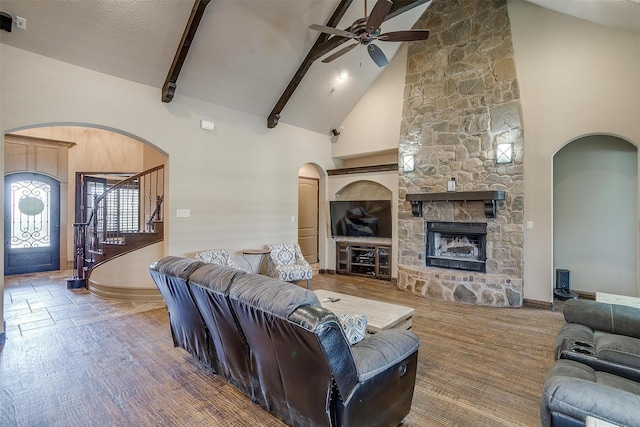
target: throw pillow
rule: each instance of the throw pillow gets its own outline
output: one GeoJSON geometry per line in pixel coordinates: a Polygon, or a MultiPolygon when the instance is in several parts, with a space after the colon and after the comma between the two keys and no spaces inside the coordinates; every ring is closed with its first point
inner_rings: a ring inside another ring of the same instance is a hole
{"type": "Polygon", "coordinates": [[[338,319],[348,341],[352,345],[361,341],[366,337],[367,315],[361,314],[351,314],[335,313],[338,319]]]}

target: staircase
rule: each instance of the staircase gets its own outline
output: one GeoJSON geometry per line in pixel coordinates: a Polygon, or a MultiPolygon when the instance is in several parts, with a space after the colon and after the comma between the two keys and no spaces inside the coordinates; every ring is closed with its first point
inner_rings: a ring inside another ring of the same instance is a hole
{"type": "Polygon", "coordinates": [[[163,209],[164,193],[164,166],[158,166],[124,180],[112,186],[94,199],[87,222],[74,224],[74,277],[67,280],[67,288],[77,288],[86,287],[92,270],[99,265],[112,259],[161,241],[164,237],[163,209]]]}

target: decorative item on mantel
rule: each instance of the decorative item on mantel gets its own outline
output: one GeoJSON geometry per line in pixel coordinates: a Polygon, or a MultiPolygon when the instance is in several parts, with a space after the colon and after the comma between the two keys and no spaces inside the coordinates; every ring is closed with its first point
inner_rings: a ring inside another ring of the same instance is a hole
{"type": "Polygon", "coordinates": [[[489,218],[496,218],[497,201],[505,200],[505,191],[483,191],[451,192],[447,192],[426,193],[418,194],[406,194],[406,200],[410,202],[412,207],[412,212],[415,217],[422,217],[422,206],[423,202],[443,201],[484,201],[484,213],[489,218]]]}

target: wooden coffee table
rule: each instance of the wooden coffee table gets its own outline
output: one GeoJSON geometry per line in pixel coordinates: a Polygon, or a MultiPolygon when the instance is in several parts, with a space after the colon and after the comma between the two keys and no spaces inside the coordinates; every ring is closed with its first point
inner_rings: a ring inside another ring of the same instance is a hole
{"type": "Polygon", "coordinates": [[[314,291],[323,307],[334,312],[340,313],[363,314],[367,315],[367,333],[374,333],[379,332],[382,330],[395,328],[404,329],[410,329],[412,325],[412,317],[415,311],[413,308],[362,298],[325,290],[314,291]]]}

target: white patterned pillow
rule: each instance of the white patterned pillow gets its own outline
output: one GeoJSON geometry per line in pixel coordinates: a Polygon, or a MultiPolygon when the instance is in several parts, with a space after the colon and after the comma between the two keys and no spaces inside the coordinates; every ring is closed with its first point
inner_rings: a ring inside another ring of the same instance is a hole
{"type": "Polygon", "coordinates": [[[355,344],[363,340],[366,335],[367,315],[361,314],[351,314],[335,313],[345,334],[348,341],[351,345],[355,344]]]}

